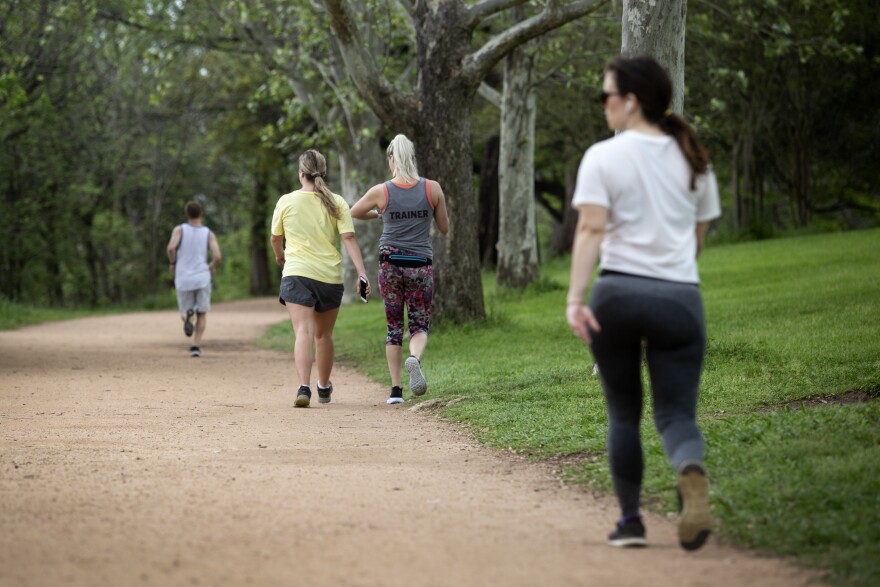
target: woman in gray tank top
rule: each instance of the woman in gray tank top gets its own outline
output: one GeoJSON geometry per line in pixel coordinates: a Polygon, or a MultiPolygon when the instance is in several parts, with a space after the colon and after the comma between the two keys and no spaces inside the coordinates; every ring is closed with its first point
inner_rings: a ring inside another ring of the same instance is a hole
{"type": "Polygon", "coordinates": [[[404,403],[400,380],[401,376],[404,309],[405,303],[410,335],[409,352],[405,365],[410,377],[410,389],[415,396],[426,393],[427,382],[421,369],[421,358],[426,347],[432,314],[433,286],[432,246],[430,230],[432,220],[443,235],[448,233],[449,223],[444,194],[438,182],[419,177],[412,142],[403,135],[396,135],[387,148],[388,165],[393,176],[391,180],[372,187],[351,209],[352,217],[363,220],[382,219],[385,226],[379,242],[380,262],[378,280],[385,308],[387,328],[386,353],[392,385],[387,404],[404,403]]]}

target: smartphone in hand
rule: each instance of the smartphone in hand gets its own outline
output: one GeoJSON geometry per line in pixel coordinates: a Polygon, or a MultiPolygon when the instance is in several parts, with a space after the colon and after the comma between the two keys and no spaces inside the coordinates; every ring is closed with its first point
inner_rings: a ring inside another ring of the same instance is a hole
{"type": "Polygon", "coordinates": [[[364,303],[368,303],[367,290],[367,282],[365,278],[359,276],[358,285],[358,289],[360,298],[364,303]]]}

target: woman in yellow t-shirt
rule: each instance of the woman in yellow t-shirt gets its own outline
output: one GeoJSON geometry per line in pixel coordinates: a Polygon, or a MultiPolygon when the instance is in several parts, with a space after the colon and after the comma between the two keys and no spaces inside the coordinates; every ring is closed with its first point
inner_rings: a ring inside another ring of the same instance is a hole
{"type": "Polygon", "coordinates": [[[308,150],[299,157],[299,178],[302,188],[282,196],[276,205],[271,226],[271,242],[277,262],[283,269],[279,300],[288,310],[295,333],[294,356],[299,384],[294,407],[308,407],[311,399],[310,382],[313,344],[318,371],[317,388],[320,403],[330,403],[333,388],[330,379],[334,358],[333,330],[338,314],[344,289],[341,258],[336,239],[338,233],[358,272],[359,279],[365,282],[367,296],[371,290],[367,277],[360,248],[356,238],[348,205],[342,197],[331,192],[325,182],[327,167],[325,156],[315,150],[308,150]]]}

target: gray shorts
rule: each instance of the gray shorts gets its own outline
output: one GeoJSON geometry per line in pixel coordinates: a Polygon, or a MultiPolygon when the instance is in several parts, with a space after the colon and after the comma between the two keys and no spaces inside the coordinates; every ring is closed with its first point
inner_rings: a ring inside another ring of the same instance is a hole
{"type": "Polygon", "coordinates": [[[183,291],[179,290],[176,291],[179,311],[182,316],[186,315],[187,311],[191,309],[198,313],[205,313],[210,311],[212,286],[210,285],[200,289],[183,291]]]}
{"type": "Polygon", "coordinates": [[[329,284],[305,277],[299,276],[282,277],[280,288],[279,299],[281,304],[291,303],[315,308],[316,312],[324,312],[340,307],[344,289],[343,284],[329,284]]]}

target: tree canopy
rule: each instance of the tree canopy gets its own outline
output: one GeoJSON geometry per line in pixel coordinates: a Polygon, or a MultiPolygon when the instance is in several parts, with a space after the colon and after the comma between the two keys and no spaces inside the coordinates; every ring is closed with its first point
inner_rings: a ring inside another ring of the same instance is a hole
{"type": "MultiPolygon", "coordinates": [[[[502,91],[503,56],[525,39],[542,38],[533,55],[535,99],[534,191],[540,252],[566,252],[567,196],[579,158],[591,143],[610,136],[596,100],[603,64],[621,50],[621,3],[501,0],[383,1],[326,0],[319,2],[204,0],[76,0],[5,0],[0,3],[0,296],[33,304],[97,306],[138,302],[167,295],[169,284],[163,249],[186,201],[201,200],[226,257],[218,275],[221,297],[271,292],[279,279],[268,260],[267,223],[274,199],[294,188],[290,160],[308,147],[326,151],[338,176],[331,182],[350,200],[385,178],[381,151],[394,133],[405,132],[416,142],[421,173],[441,182],[449,197],[452,235],[436,247],[445,315],[456,322],[482,318],[481,269],[491,257],[481,253],[490,208],[477,203],[477,193],[497,180],[497,158],[485,157],[499,133],[500,111],[476,96],[481,83],[502,91]]],[[[691,0],[687,5],[682,109],[709,147],[721,184],[725,214],[714,233],[721,238],[765,237],[800,230],[834,230],[876,226],[880,220],[878,182],[880,41],[874,30],[880,9],[872,0],[691,0]]]]}

